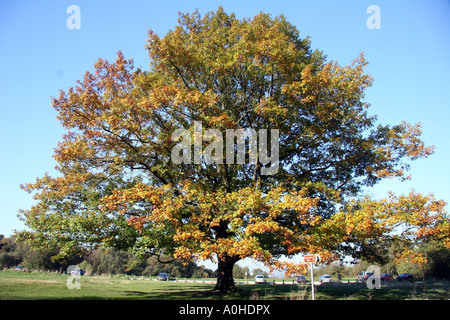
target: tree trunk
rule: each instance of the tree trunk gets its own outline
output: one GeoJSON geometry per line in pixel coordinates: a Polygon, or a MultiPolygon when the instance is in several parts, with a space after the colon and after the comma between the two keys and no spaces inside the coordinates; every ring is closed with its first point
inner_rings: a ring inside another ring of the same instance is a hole
{"type": "Polygon", "coordinates": [[[235,263],[240,259],[234,256],[230,257],[231,256],[220,257],[218,263],[218,276],[216,285],[213,291],[219,291],[223,293],[229,293],[238,291],[237,287],[235,286],[232,271],[233,273],[233,267],[235,263]]]}

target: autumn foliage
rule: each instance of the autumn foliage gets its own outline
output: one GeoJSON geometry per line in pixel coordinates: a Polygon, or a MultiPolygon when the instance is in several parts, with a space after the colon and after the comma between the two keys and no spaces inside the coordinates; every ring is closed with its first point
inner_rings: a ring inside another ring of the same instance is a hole
{"type": "Polygon", "coordinates": [[[136,70],[120,51],[114,63],[99,59],[93,73],[89,72],[75,85],[51,101],[61,123],[68,131],[54,151],[60,177],[46,176],[22,187],[33,194],[38,204],[20,214],[34,233],[23,232],[20,236],[37,246],[60,246],[60,258],[103,244],[132,250],[138,259],[154,255],[185,259],[210,259],[219,262],[218,290],[226,291],[235,290],[231,273],[233,263],[248,257],[262,262],[274,269],[282,269],[290,273],[303,272],[306,266],[287,262],[279,257],[305,253],[319,253],[326,263],[348,254],[357,257],[376,258],[373,248],[382,248],[394,240],[403,243],[397,258],[420,259],[414,253],[414,244],[436,238],[450,247],[450,226],[444,203],[430,195],[411,194],[404,196],[391,195],[388,199],[357,198],[361,190],[386,178],[406,179],[410,161],[429,156],[434,150],[422,143],[420,124],[381,125],[368,113],[369,105],[364,99],[364,90],[372,84],[372,77],[363,72],[367,62],[362,53],[349,67],[326,61],[322,52],[311,50],[309,39],[300,37],[300,32],[282,16],[274,18],[262,13],[250,19],[238,19],[220,9],[201,17],[199,13],[181,14],[177,26],[162,38],[150,30],[148,34],[149,71],[136,70]],[[213,128],[221,130],[243,128],[280,130],[279,171],[273,176],[261,176],[261,163],[227,164],[173,164],[170,154],[175,144],[170,137],[175,129],[193,130],[193,121],[201,121],[204,129],[213,128]]]}

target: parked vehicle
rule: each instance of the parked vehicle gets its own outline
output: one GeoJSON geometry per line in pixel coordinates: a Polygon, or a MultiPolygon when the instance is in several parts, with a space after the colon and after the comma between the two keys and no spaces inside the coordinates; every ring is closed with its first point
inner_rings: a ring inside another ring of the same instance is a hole
{"type": "Polygon", "coordinates": [[[401,273],[396,279],[399,281],[407,280],[412,281],[414,281],[414,276],[411,274],[405,273],[401,273]]]}
{"type": "Polygon", "coordinates": [[[264,283],[262,284],[266,283],[266,281],[263,275],[256,275],[255,278],[255,283],[264,283]]]}
{"type": "Polygon", "coordinates": [[[304,275],[300,275],[296,277],[296,282],[298,283],[302,283],[306,282],[306,277],[304,275]]]}
{"type": "Polygon", "coordinates": [[[70,273],[72,273],[70,274],[75,276],[80,275],[84,275],[84,270],[79,268],[77,268],[73,269],[70,273]]]}
{"type": "Polygon", "coordinates": [[[159,273],[157,277],[157,280],[160,281],[168,281],[169,279],[169,275],[166,273],[159,273]]]}
{"type": "Polygon", "coordinates": [[[332,277],[330,275],[326,274],[321,276],[320,277],[319,279],[320,283],[328,283],[332,282],[332,277]]]}
{"type": "Polygon", "coordinates": [[[13,269],[16,271],[25,271],[24,266],[19,266],[21,265],[17,266],[13,269]]]}
{"type": "Polygon", "coordinates": [[[360,281],[366,281],[369,277],[373,275],[373,272],[361,271],[361,273],[357,276],[357,280],[360,281]]]}
{"type": "Polygon", "coordinates": [[[386,273],[384,273],[380,275],[380,280],[384,281],[393,280],[393,278],[392,274],[386,273]]]}

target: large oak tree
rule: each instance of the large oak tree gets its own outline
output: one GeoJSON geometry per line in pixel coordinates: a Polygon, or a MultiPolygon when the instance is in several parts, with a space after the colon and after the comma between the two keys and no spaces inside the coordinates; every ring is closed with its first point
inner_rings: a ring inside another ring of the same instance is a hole
{"type": "Polygon", "coordinates": [[[22,188],[34,193],[37,204],[20,214],[32,231],[20,235],[38,247],[60,247],[59,259],[99,245],[131,249],[138,259],[154,255],[186,259],[211,259],[218,262],[217,291],[232,291],[236,289],[232,276],[233,264],[247,256],[288,272],[299,272],[304,267],[278,259],[300,253],[320,253],[326,263],[343,255],[367,256],[388,241],[401,239],[405,244],[398,256],[412,257],[413,243],[436,237],[448,243],[449,225],[443,202],[414,193],[381,201],[356,198],[363,189],[391,176],[405,179],[409,161],[429,155],[434,151],[420,140],[420,126],[403,123],[391,126],[376,124],[376,117],[368,113],[369,105],[364,99],[364,90],[372,84],[372,77],[363,71],[367,64],[362,53],[349,67],[327,60],[323,53],[311,49],[308,37],[301,38],[298,30],[282,16],[274,18],[262,12],[251,19],[239,19],[221,9],[202,16],[198,13],[180,14],[178,25],[162,37],[149,30],[147,48],[150,59],[149,71],[135,70],[132,60],[126,60],[120,51],[114,64],[102,59],[95,64],[95,73],[86,72],[84,79],[52,100],[60,121],[68,132],[55,150],[54,157],[58,163],[59,177],[44,176],[22,188]],[[274,174],[264,174],[265,163],[261,161],[230,165],[216,148],[215,156],[224,158],[222,162],[198,162],[174,163],[171,153],[179,142],[172,135],[176,129],[186,129],[194,137],[195,123],[201,123],[203,132],[202,151],[219,138],[206,135],[208,129],[218,129],[225,136],[227,129],[277,129],[279,133],[278,171],[274,174]]]}

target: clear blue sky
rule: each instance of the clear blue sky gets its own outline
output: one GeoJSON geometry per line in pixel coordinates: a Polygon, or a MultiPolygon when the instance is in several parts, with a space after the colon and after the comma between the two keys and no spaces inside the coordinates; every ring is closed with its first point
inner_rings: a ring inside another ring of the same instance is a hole
{"type": "Polygon", "coordinates": [[[368,191],[375,197],[384,197],[389,189],[398,193],[408,193],[413,187],[418,192],[435,194],[437,198],[449,201],[449,180],[450,112],[449,108],[450,76],[450,1],[428,1],[299,1],[241,1],[80,1],[24,1],[0,0],[0,233],[10,237],[15,229],[21,230],[25,227],[16,217],[19,208],[28,209],[33,202],[30,196],[19,188],[20,184],[33,182],[45,172],[54,173],[53,151],[64,132],[55,118],[57,113],[50,106],[51,96],[58,96],[58,89],[66,89],[82,78],[86,70],[93,70],[93,65],[99,57],[114,60],[117,50],[121,50],[127,58],[133,58],[137,67],[147,68],[149,62],[145,46],[148,30],[152,29],[162,36],[176,25],[178,11],[191,12],[198,8],[201,14],[216,9],[220,4],[228,13],[235,12],[238,18],[252,17],[262,11],[276,16],[282,14],[299,29],[302,37],[311,36],[312,48],[319,48],[332,60],[336,60],[345,65],[358,56],[359,52],[364,52],[370,64],[367,70],[375,79],[373,86],[367,90],[366,100],[372,104],[371,112],[378,115],[380,124],[397,124],[404,120],[411,123],[422,122],[424,142],[437,146],[433,157],[413,162],[411,172],[413,179],[403,184],[391,179],[368,191]],[[66,20],[71,15],[65,12],[72,3],[80,7],[81,29],[68,30],[66,20]],[[367,29],[366,22],[370,15],[365,10],[372,4],[380,6],[381,29],[367,29]]]}

